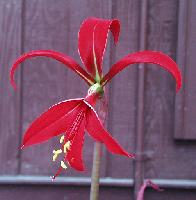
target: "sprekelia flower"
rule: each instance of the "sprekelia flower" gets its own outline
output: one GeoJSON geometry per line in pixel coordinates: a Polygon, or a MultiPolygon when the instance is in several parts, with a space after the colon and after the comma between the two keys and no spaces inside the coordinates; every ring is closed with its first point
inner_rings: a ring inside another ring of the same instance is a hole
{"type": "Polygon", "coordinates": [[[17,59],[11,68],[10,75],[11,83],[15,89],[16,85],[14,81],[14,75],[19,64],[29,58],[40,56],[43,56],[55,59],[78,74],[90,87],[87,96],[84,98],[72,99],[64,101],[52,106],[49,110],[45,112],[32,123],[25,133],[23,140],[22,148],[43,142],[53,137],[60,135],[61,148],[53,151],[53,162],[57,159],[59,154],[64,153],[63,159],[60,163],[60,167],[56,174],[53,178],[60,174],[61,170],[67,168],[66,163],[75,169],[80,171],[84,170],[84,167],[82,155],[82,150],[84,139],[84,132],[87,131],[91,137],[97,141],[102,142],[110,152],[133,158],[135,156],[126,152],[104,128],[96,112],[93,108],[98,100],[104,96],[104,86],[117,74],[122,70],[131,64],[140,63],[150,63],[157,64],[171,73],[176,80],[177,90],[179,90],[181,86],[181,74],[175,62],[169,57],[163,53],[152,51],[142,51],[133,53],[126,56],[110,67],[109,72],[105,75],[102,74],[102,63],[108,37],[109,30],[113,34],[114,42],[117,43],[120,31],[120,23],[117,19],[111,20],[101,19],[92,17],[87,19],[82,24],[78,36],[78,49],[82,61],[87,70],[87,72],[72,58],[64,54],[51,50],[37,50],[26,53],[17,59]]]}

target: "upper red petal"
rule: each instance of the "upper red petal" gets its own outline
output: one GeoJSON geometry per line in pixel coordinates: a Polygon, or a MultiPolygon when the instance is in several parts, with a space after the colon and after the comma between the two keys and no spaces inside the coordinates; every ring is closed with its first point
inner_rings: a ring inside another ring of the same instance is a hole
{"type": "Polygon", "coordinates": [[[83,119],[80,124],[80,125],[77,130],[74,137],[72,142],[71,145],[70,149],[67,154],[66,156],[66,160],[69,162],[70,166],[77,170],[82,171],[83,171],[85,167],[84,166],[83,160],[82,158],[82,154],[84,139],[85,120],[85,118],[84,117],[83,119]]]}
{"type": "Polygon", "coordinates": [[[150,51],[142,51],[140,52],[136,52],[132,54],[130,54],[126,56],[113,65],[107,74],[106,74],[101,82],[104,85],[110,80],[118,73],[129,65],[131,64],[140,63],[148,63],[157,64],[168,71],[173,75],[176,80],[176,85],[177,91],[179,90],[182,84],[182,79],[180,71],[176,63],[168,56],[167,55],[160,52],[150,51]]]}
{"type": "Polygon", "coordinates": [[[113,153],[122,155],[130,157],[134,157],[134,155],[130,154],[124,150],[116,140],[105,130],[100,121],[96,113],[93,109],[90,109],[87,114],[86,121],[87,119],[86,125],[86,129],[90,136],[92,137],[96,140],[104,143],[109,151],[113,153]]]}
{"type": "Polygon", "coordinates": [[[25,133],[23,140],[23,147],[43,142],[49,139],[54,136],[58,135],[66,131],[67,128],[69,128],[73,122],[78,112],[78,107],[82,101],[84,99],[73,99],[75,100],[70,100],[62,102],[53,106],[47,111],[45,112],[32,123],[25,133]]]}
{"type": "Polygon", "coordinates": [[[120,24],[118,20],[114,19],[115,20],[110,20],[95,18],[88,18],[81,25],[78,37],[78,48],[81,59],[89,72],[91,74],[95,77],[96,73],[96,69],[101,77],[102,73],[102,63],[103,57],[107,42],[108,34],[109,30],[111,31],[114,37],[115,44],[116,43],[117,43],[119,35],[120,29],[120,24]],[[96,65],[95,67],[94,55],[95,53],[96,65]],[[96,68],[97,65],[97,70],[96,68]]]}
{"type": "Polygon", "coordinates": [[[70,57],[59,52],[54,51],[50,50],[36,50],[24,54],[17,59],[13,65],[10,72],[10,81],[14,88],[16,88],[16,85],[14,79],[14,74],[20,63],[21,63],[27,59],[30,58],[39,56],[43,56],[52,58],[64,64],[69,68],[71,69],[84,79],[89,85],[92,85],[94,82],[93,78],[76,62],[70,57]]]}

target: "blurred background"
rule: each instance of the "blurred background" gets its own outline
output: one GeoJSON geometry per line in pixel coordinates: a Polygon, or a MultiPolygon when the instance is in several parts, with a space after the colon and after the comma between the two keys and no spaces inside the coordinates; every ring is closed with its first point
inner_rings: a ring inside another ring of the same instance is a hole
{"type": "Polygon", "coordinates": [[[74,58],[80,63],[77,47],[77,36],[80,25],[85,18],[92,16],[111,19],[118,18],[121,22],[121,32],[119,44],[115,47],[110,37],[104,58],[104,71],[107,72],[111,65],[126,54],[145,49],[161,51],[169,55],[178,63],[182,73],[184,86],[179,93],[175,94],[175,82],[172,76],[167,72],[154,65],[134,65],[126,69],[113,79],[108,88],[109,104],[109,113],[107,119],[106,126],[109,131],[127,151],[136,153],[140,158],[135,161],[111,154],[103,147],[102,157],[100,199],[126,200],[134,199],[134,193],[143,180],[149,178],[166,190],[160,193],[149,189],[145,195],[145,200],[191,200],[196,199],[196,98],[196,58],[195,54],[196,50],[196,0],[190,0],[38,0],[0,0],[0,200],[20,199],[31,200],[36,199],[41,200],[58,198],[59,200],[88,199],[89,195],[93,152],[93,140],[86,135],[84,149],[84,158],[87,170],[82,173],[69,169],[52,183],[49,177],[54,175],[60,163],[52,163],[52,150],[57,147],[58,137],[43,144],[34,146],[21,151],[20,146],[24,132],[33,120],[50,106],[58,102],[69,98],[84,97],[88,89],[84,82],[72,72],[56,61],[46,58],[36,58],[26,61],[17,72],[16,77],[18,89],[15,93],[9,82],[9,71],[12,64],[18,56],[27,51],[38,49],[51,49],[62,52],[74,58]]]}

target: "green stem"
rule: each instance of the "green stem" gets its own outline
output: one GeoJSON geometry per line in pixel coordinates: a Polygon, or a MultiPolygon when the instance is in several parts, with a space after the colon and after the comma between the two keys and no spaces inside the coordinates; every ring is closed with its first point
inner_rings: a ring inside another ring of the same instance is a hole
{"type": "Polygon", "coordinates": [[[95,142],[94,149],[93,161],[93,165],[91,179],[91,185],[90,196],[90,200],[98,200],[99,196],[99,184],[100,170],[101,156],[102,144],[99,142],[95,142]]]}
{"type": "MultiPolygon", "coordinates": [[[[90,196],[90,200],[98,200],[99,196],[99,184],[100,170],[101,156],[102,148],[102,144],[99,142],[95,142],[94,148],[93,163],[91,179],[91,185],[90,196]]],[[[107,108],[107,103],[105,95],[105,93],[103,97],[100,101],[100,104],[98,110],[98,114],[104,126],[105,118],[106,120],[107,108]]]]}

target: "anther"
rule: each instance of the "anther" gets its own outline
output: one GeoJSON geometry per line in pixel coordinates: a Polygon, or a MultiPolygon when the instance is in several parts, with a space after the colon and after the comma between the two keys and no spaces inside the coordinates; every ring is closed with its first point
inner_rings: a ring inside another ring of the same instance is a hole
{"type": "Polygon", "coordinates": [[[63,169],[67,169],[67,167],[64,162],[65,161],[61,161],[61,166],[63,169]]]}
{"type": "Polygon", "coordinates": [[[66,153],[68,149],[69,151],[71,144],[71,142],[69,141],[65,143],[64,146],[64,153],[66,153]]]}
{"type": "Polygon", "coordinates": [[[53,157],[53,161],[55,161],[57,159],[58,155],[62,153],[62,150],[60,149],[58,150],[53,150],[53,155],[54,153],[53,157]]]}
{"type": "Polygon", "coordinates": [[[61,135],[60,142],[61,143],[63,143],[64,139],[64,134],[62,137],[61,135]]]}

